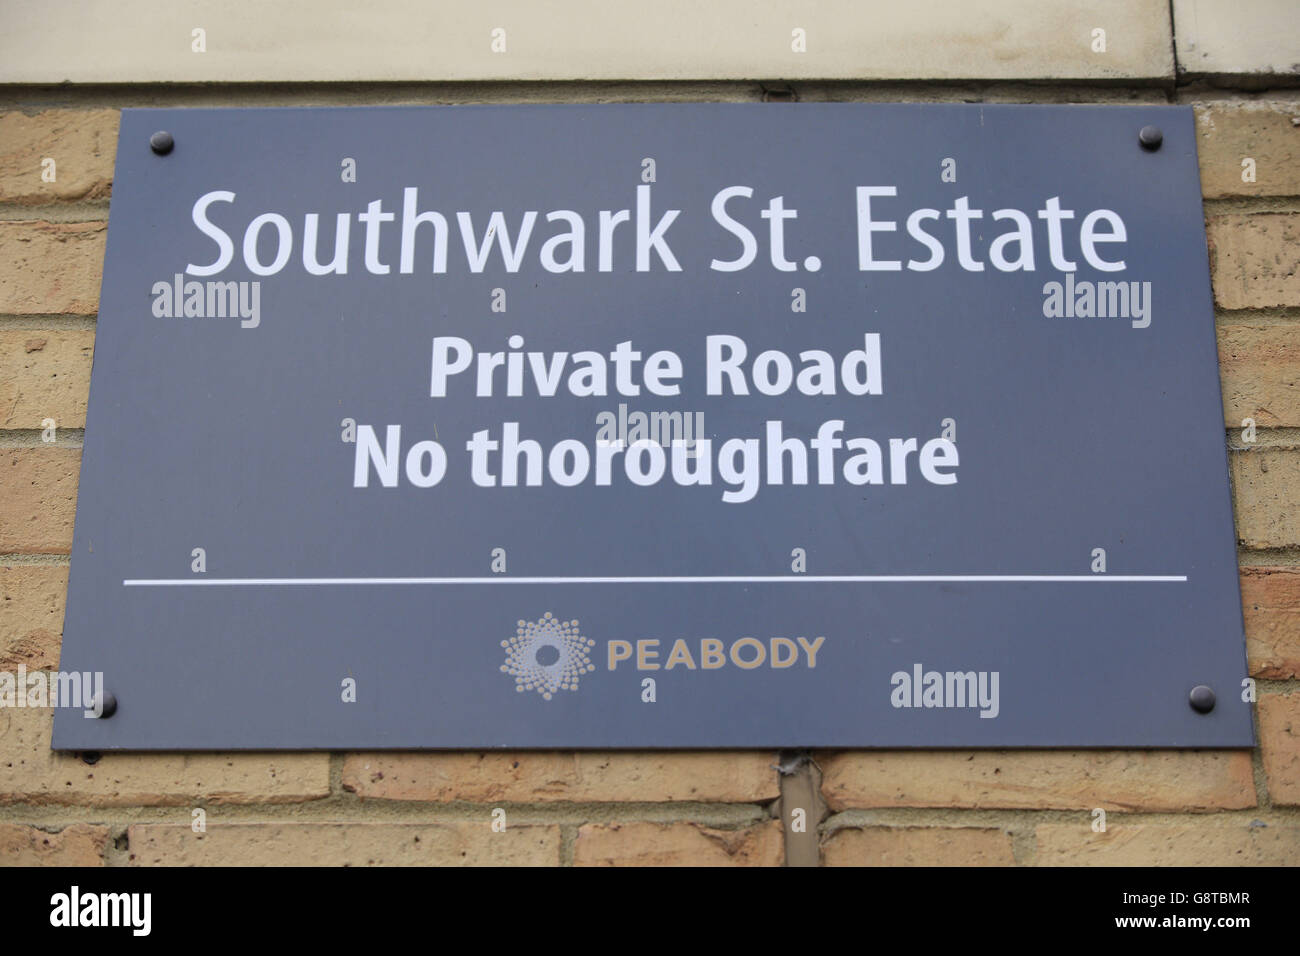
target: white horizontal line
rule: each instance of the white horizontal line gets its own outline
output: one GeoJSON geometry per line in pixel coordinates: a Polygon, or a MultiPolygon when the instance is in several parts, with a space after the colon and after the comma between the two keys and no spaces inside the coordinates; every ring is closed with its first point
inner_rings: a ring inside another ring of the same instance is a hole
{"type": "Polygon", "coordinates": [[[1039,574],[1000,575],[995,574],[933,575],[809,575],[793,573],[779,576],[636,576],[614,577],[512,577],[504,575],[485,577],[347,577],[325,578],[229,578],[125,579],[122,585],[143,587],[192,586],[290,586],[545,584],[712,584],[735,583],[991,583],[1138,583],[1187,582],[1186,575],[1120,575],[1098,574],[1076,575],[1039,574]]]}

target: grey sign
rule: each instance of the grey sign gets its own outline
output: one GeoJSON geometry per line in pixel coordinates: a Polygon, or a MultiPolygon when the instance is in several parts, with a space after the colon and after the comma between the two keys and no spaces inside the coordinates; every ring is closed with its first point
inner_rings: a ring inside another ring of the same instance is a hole
{"type": "Polygon", "coordinates": [[[1248,747],[1253,741],[1212,306],[1192,113],[1190,108],[764,104],[124,111],[121,125],[64,632],[62,670],[103,674],[112,716],[58,709],[55,749],[929,747],[1248,747]]]}

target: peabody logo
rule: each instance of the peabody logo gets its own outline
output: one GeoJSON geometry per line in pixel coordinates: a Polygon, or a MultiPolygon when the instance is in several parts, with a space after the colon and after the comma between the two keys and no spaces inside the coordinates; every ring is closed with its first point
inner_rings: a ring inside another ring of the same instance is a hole
{"type": "MultiPolygon", "coordinates": [[[[765,667],[778,670],[800,667],[813,669],[827,637],[799,638],[774,637],[765,642],[753,637],[741,637],[729,642],[719,638],[700,638],[695,649],[687,639],[676,639],[664,660],[661,639],[613,640],[606,641],[607,669],[615,672],[623,661],[638,671],[671,671],[678,668],[687,671],[714,671],[732,665],[745,672],[765,667]]],[[[547,701],[559,690],[576,691],[582,674],[596,671],[590,655],[597,642],[581,635],[578,620],[561,621],[548,611],[537,621],[518,620],[515,637],[500,642],[507,655],[499,670],[514,677],[517,692],[535,690],[547,701]]]]}
{"type": "Polygon", "coordinates": [[[577,691],[580,674],[596,670],[588,655],[589,649],[595,646],[595,641],[584,638],[579,631],[579,622],[575,620],[564,622],[556,619],[547,611],[540,620],[532,622],[520,620],[514,638],[500,642],[506,650],[506,659],[499,670],[514,676],[517,692],[535,690],[548,701],[557,690],[577,691]]]}

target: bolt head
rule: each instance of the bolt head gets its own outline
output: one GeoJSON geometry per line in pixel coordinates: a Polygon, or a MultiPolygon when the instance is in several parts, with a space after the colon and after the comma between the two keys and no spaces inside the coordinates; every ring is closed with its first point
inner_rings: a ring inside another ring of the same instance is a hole
{"type": "Polygon", "coordinates": [[[100,710],[99,719],[105,719],[113,716],[117,708],[117,702],[114,695],[103,691],[102,710],[98,696],[92,702],[92,710],[100,710]]]}
{"type": "Polygon", "coordinates": [[[1163,140],[1163,135],[1160,129],[1153,125],[1143,126],[1139,133],[1139,141],[1142,147],[1150,151],[1158,150],[1161,145],[1163,140]]]}
{"type": "Polygon", "coordinates": [[[172,151],[174,147],[174,138],[168,131],[158,131],[151,135],[149,143],[151,149],[155,154],[162,155],[166,155],[172,151]]]}
{"type": "Polygon", "coordinates": [[[1193,710],[1202,714],[1210,712],[1216,705],[1216,696],[1213,690],[1205,685],[1198,685],[1191,690],[1189,697],[1189,703],[1193,710]]]}

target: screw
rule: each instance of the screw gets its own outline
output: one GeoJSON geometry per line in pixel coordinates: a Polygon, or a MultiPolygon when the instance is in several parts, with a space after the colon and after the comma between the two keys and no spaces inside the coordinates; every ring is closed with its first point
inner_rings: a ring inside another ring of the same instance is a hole
{"type": "Polygon", "coordinates": [[[1163,135],[1160,129],[1152,124],[1144,127],[1140,130],[1138,139],[1142,147],[1149,151],[1154,151],[1160,148],[1163,139],[1163,135]]]}
{"type": "Polygon", "coordinates": [[[114,695],[107,692],[103,692],[101,709],[99,696],[91,702],[91,707],[92,711],[99,710],[99,719],[105,719],[111,717],[115,712],[117,708],[117,702],[114,695]]]}
{"type": "Polygon", "coordinates": [[[1190,706],[1199,713],[1209,713],[1216,705],[1216,696],[1213,690],[1205,685],[1198,685],[1191,690],[1189,697],[1190,706]]]}
{"type": "Polygon", "coordinates": [[[94,751],[86,751],[81,754],[81,759],[88,765],[92,766],[98,763],[101,758],[100,752],[94,751]]]}
{"type": "Polygon", "coordinates": [[[149,143],[150,147],[155,154],[161,155],[165,155],[171,152],[174,146],[174,138],[168,131],[158,131],[151,135],[149,143]]]}

